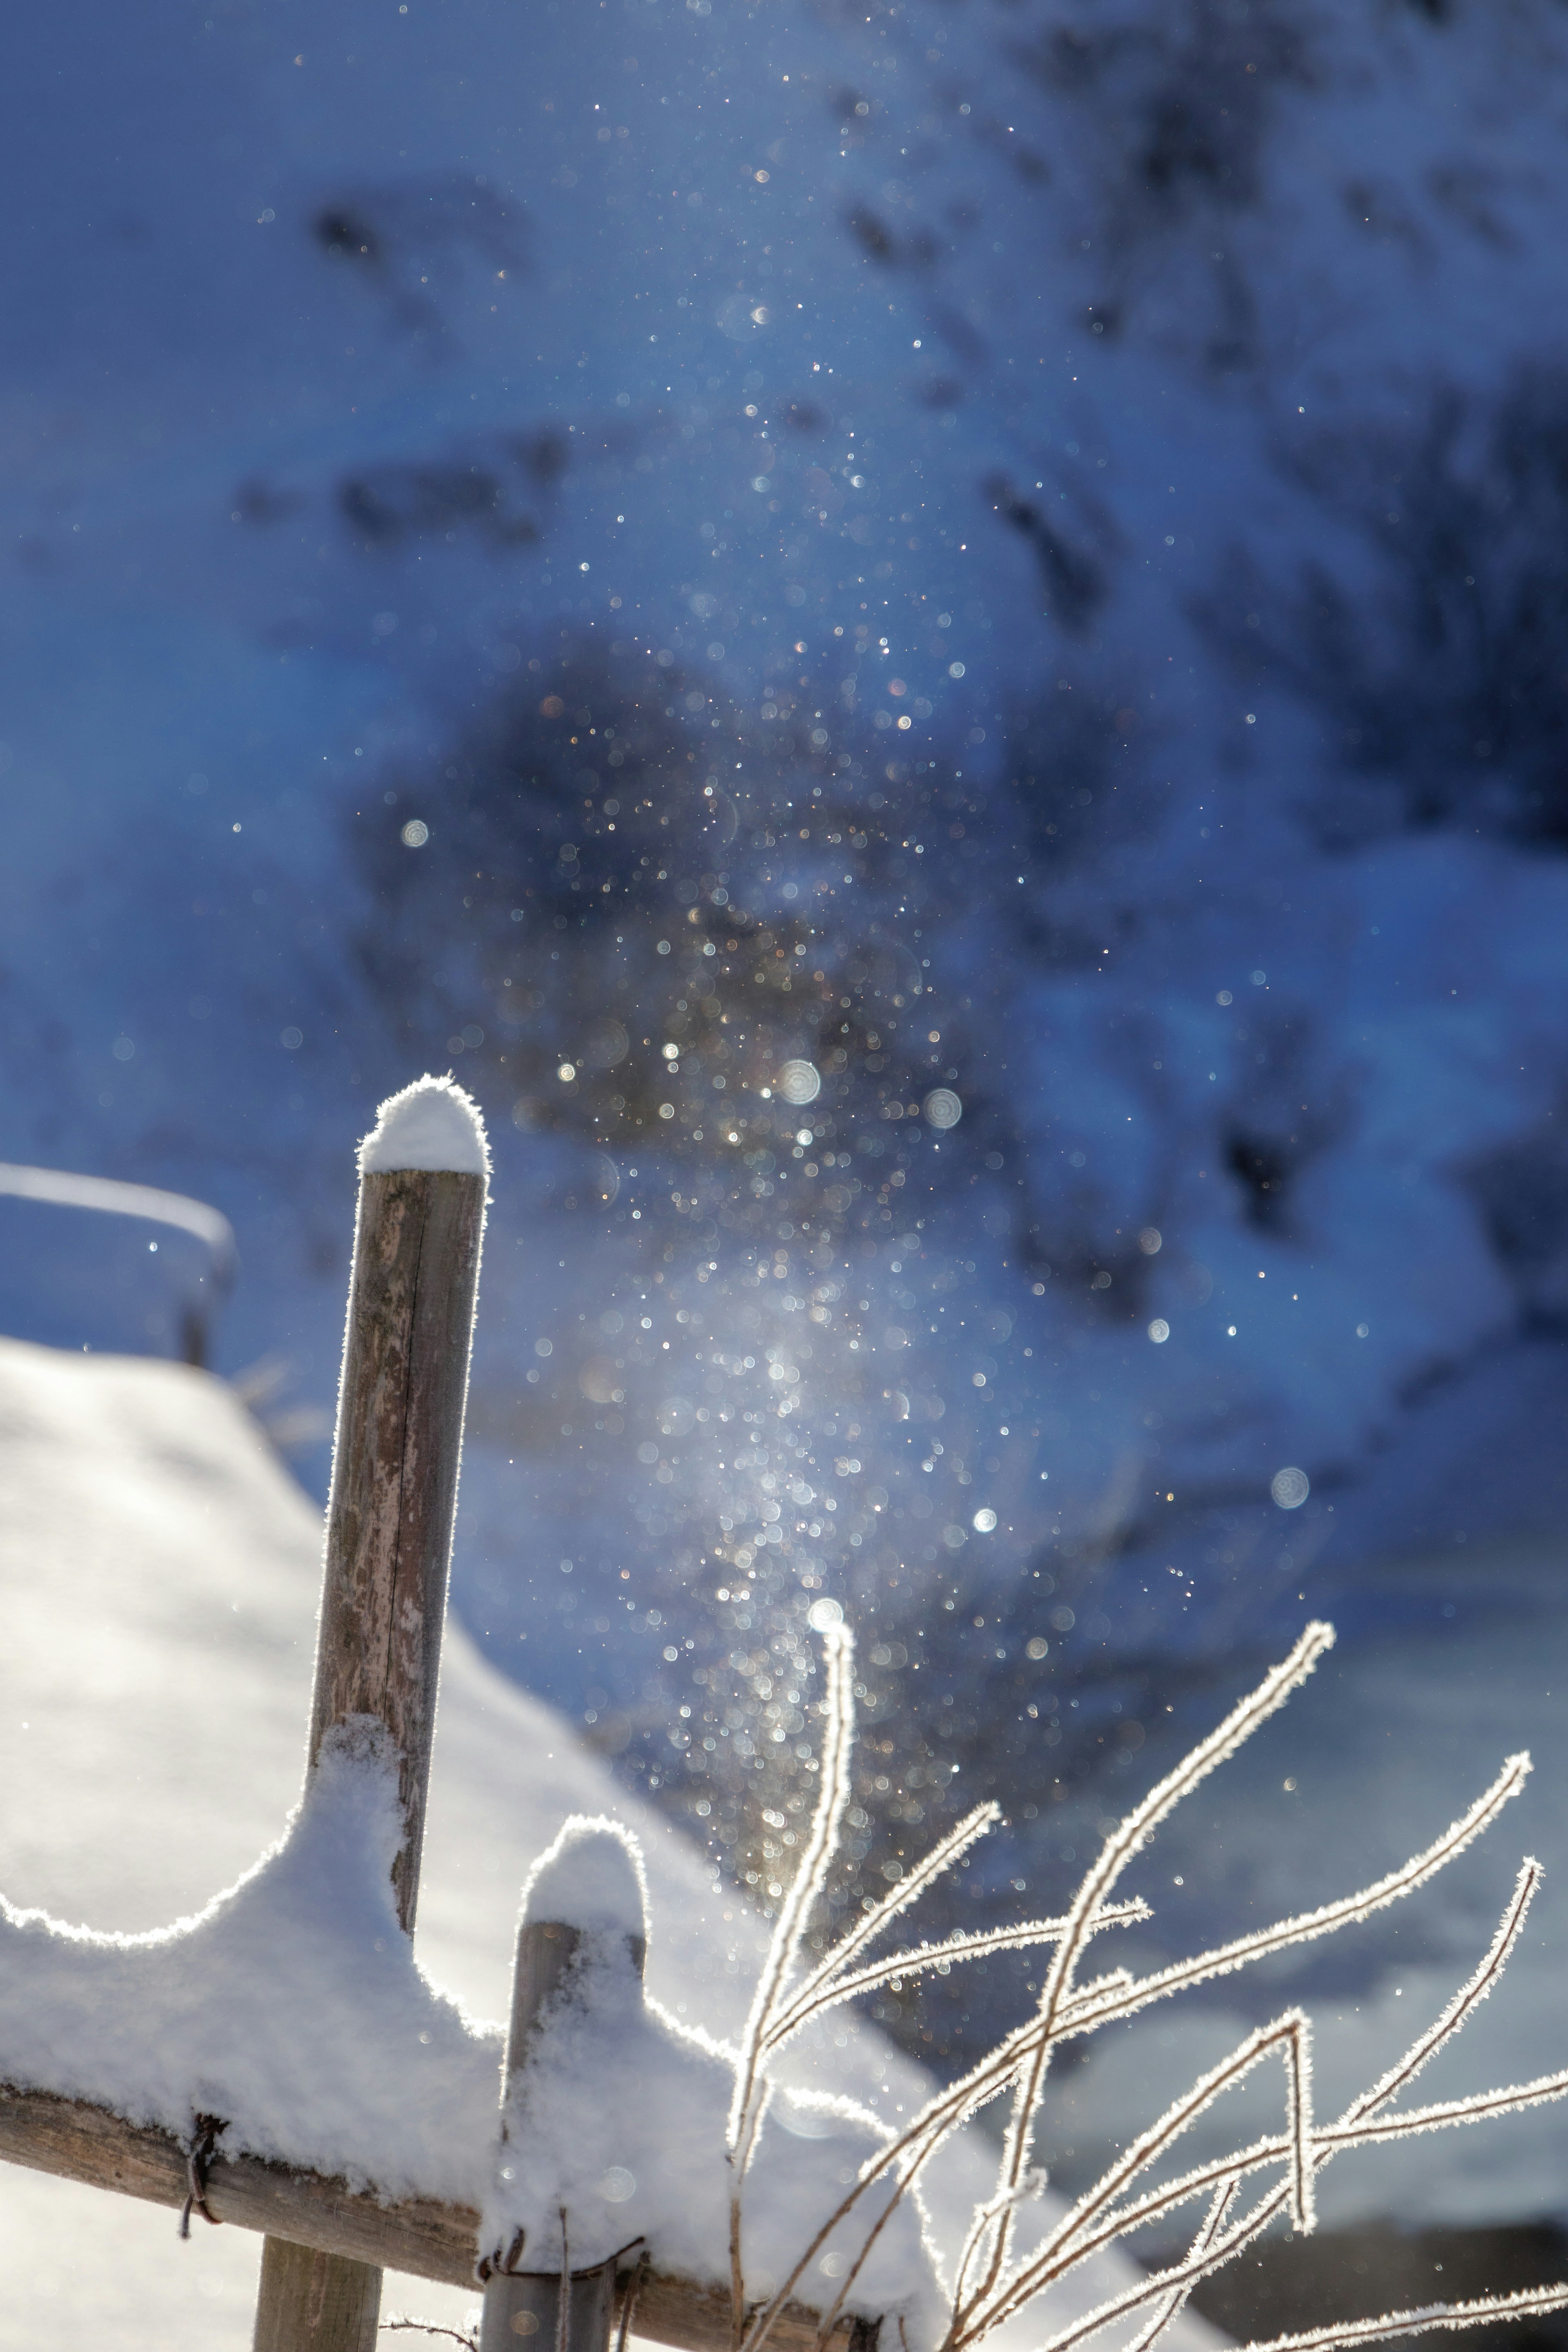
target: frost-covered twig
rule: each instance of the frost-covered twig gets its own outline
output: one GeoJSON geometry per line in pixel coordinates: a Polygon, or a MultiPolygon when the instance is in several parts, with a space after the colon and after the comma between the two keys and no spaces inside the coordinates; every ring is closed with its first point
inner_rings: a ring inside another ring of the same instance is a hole
{"type": "MultiPolygon", "coordinates": [[[[1191,2284],[1173,2289],[1157,2304],[1142,2329],[1126,2348],[1126,2352],[1147,2352],[1184,2307],[1191,2292],[1191,2284]]],[[[1213,2243],[1237,2192],[1236,2182],[1223,2183],[1215,2192],[1208,2210],[1189,2250],[1190,2257],[1201,2257],[1213,2243]]]]}
{"type": "MultiPolygon", "coordinates": [[[[993,1956],[1003,1951],[1031,1948],[1054,1940],[1066,1930],[1065,1918],[1026,1922],[975,1933],[958,1933],[942,1941],[907,1948],[849,1976],[823,1984],[826,1968],[806,1983],[769,2034],[766,2048],[771,2055],[810,2019],[891,1980],[993,1956]]],[[[1146,1903],[1139,1900],[1109,1906],[1100,1916],[1099,1927],[1139,1924],[1153,1916],[1146,1903]]],[[[830,1966],[843,1965],[835,1955],[830,1966]]]]}
{"type": "Polygon", "coordinates": [[[430,2336],[444,2336],[466,2347],[466,2352],[478,2352],[478,2338],[476,2335],[413,2317],[397,2316],[379,2323],[378,2332],[418,2332],[430,2336]]]}
{"type": "MultiPolygon", "coordinates": [[[[1522,1925],[1540,1866],[1526,1864],[1487,1956],[1439,2018],[1378,2084],[1354,2100],[1337,2124],[1312,2135],[1311,2159],[1315,2170],[1345,2147],[1480,2119],[1568,2095],[1568,2072],[1373,2122],[1373,2112],[1417,2073],[1489,1992],[1522,1925]]],[[[1207,2189],[1238,2185],[1250,2171],[1288,2158],[1291,2142],[1282,2137],[1257,2143],[1234,2158],[1206,2166],[1111,2214],[1100,2230],[1077,2240],[1065,2257],[1038,2256],[1020,2265],[988,2316],[991,2326],[1024,2308],[1043,2288],[1091,2253],[1207,2189]]],[[[1063,2352],[1137,2308],[1162,2288],[1185,2290],[1244,2250],[1283,2209],[1289,2190],[1282,2181],[1226,2232],[1191,2251],[1184,2261],[1101,2305],[1051,2341],[1049,2352],[1063,2352]]]]}
{"type": "MultiPolygon", "coordinates": [[[[1075,1972],[1090,1920],[1111,1894],[1121,1874],[1162,1821],[1267,1719],[1312,1670],[1334,1640],[1331,1627],[1315,1621],[1306,1628],[1289,1658],[1236,1706],[1219,1727],[1169,1774],[1109,1837],[1100,1857],[1087,1874],[1072,1909],[1070,1928],[1057,1946],[1041,1992],[1037,2014],[1042,2030],[1015,2084],[1013,2109],[1000,2166],[999,2190],[1014,2186],[1030,2168],[1038,2104],[1056,2025],[1070,2000],[1075,1972]]],[[[988,2285],[994,2284],[1006,2261],[1011,2220],[1005,2210],[996,2223],[988,2285]]]]}
{"type": "Polygon", "coordinates": [[[1335,2347],[1392,2339],[1440,2328],[1459,2329],[1548,2313],[1568,2307],[1568,2283],[1450,2305],[1439,2305],[1364,2319],[1345,2322],[1247,2344],[1240,2352],[1335,2352],[1335,2347]]]}
{"type": "MultiPolygon", "coordinates": [[[[994,2193],[977,2207],[952,2282],[942,2352],[966,2352],[1106,2246],[1203,2197],[1208,2207],[1184,2256],[1123,2288],[1047,2338],[1041,2352],[1068,2352],[1119,2320],[1138,2322],[1127,2352],[1149,2352],[1180,2313],[1194,2284],[1243,2251],[1287,2209],[1299,2230],[1312,2228],[1314,2175],[1342,2150],[1464,2124],[1568,2095],[1568,2070],[1399,2113],[1390,2106],[1490,1992],[1521,1934],[1542,1873],[1527,1859],[1488,1949],[1474,1971],[1400,2060],[1328,2125],[1315,2124],[1310,2106],[1310,2024],[1298,2010],[1257,2031],[1170,2105],[1026,2254],[1012,2250],[1018,2212],[1045,2182],[1032,2158],[1049,2058],[1057,2042],[1131,2017],[1155,2000],[1334,1931],[1418,1890],[1461,1853],[1524,1786],[1531,1760],[1511,1756],[1491,1785],[1433,1843],[1369,1886],[1140,1978],[1122,1968],[1081,1985],[1075,1973],[1090,1939],[1106,1927],[1149,1916],[1142,1903],[1110,1900],[1120,1876],[1163,1820],[1286,1700],[1332,1642],[1331,1628],[1311,1624],[1288,1657],[1110,1833],[1066,1916],[916,1946],[875,1963],[852,1967],[874,1938],[991,1825],[993,1808],[974,1811],[791,1990],[805,1923],[827,1885],[847,1794],[853,1729],[848,1637],[838,1628],[830,1639],[823,1781],[812,1838],[774,1937],[737,2070],[732,2126],[731,2285],[737,2352],[763,2352],[777,2318],[828,2240],[858,2218],[861,2239],[817,2327],[821,2352],[897,2208],[951,2134],[985,2103],[1010,2092],[1013,2105],[994,2193]],[[747,2326],[741,2219],[744,2176],[767,2104],[766,2062],[809,2020],[893,1977],[1047,1941],[1056,1945],[1037,2010],[874,2152],[747,2326]],[[1285,2127],[1151,2189],[1138,2184],[1220,2096],[1276,2050],[1287,2063],[1285,2127]],[[1247,2210],[1237,2210],[1243,2187],[1270,2173],[1247,2210]]],[[[1331,2352],[1331,2347],[1568,2306],[1567,2284],[1491,2303],[1435,2307],[1282,2338],[1247,2352],[1331,2352]]]]}
{"type": "Polygon", "coordinates": [[[763,2051],[811,1910],[827,1882],[850,1792],[849,1764],[854,1735],[853,1642],[847,1627],[830,1626],[824,1633],[826,1675],[825,1732],[819,1767],[819,1791],[811,1832],[794,1882],[784,1898],[756,1989],[737,2058],[734,2095],[729,2121],[727,2154],[732,2173],[730,2194],[730,2243],[732,2341],[740,2343],[745,2315],[742,2222],[744,2183],[769,2087],[761,2071],[763,2051]]]}
{"type": "Polygon", "coordinates": [[[1113,2021],[1122,2021],[1153,2001],[1236,1970],[1274,1952],[1316,1939],[1349,1924],[1358,1924],[1376,1911],[1416,1890],[1453,1861],[1489,1827],[1505,1803],[1521,1792],[1531,1767],[1527,1754],[1508,1758],[1497,1779],[1433,1844],[1374,1885],[1308,1913],[1297,1915],[1134,1982],[1128,1990],[1072,2011],[1074,2032],[1089,2032],[1113,2021]]]}
{"type": "MultiPolygon", "coordinates": [[[[1023,2270],[1005,2282],[1004,2299],[1016,2303],[1020,2284],[1038,2273],[1040,2284],[1060,2266],[1057,2257],[1086,2234],[1089,2225],[1119,2198],[1132,2180],[1163,2155],[1226,2089],[1237,2084],[1273,2049],[1285,2053],[1290,2084],[1289,2129],[1279,2140],[1268,2144],[1268,2158],[1284,2158],[1289,2168],[1289,2193],[1298,2229],[1309,2230],[1312,2221],[1310,2089],[1310,2027],[1302,2012],[1293,2011],[1257,2031],[1166,2110],[1068,2211],[1023,2270]]],[[[980,2292],[956,2306],[955,2321],[963,2332],[983,2305],[980,2292]]],[[[1118,2215],[1113,2234],[1121,2234],[1127,2223],[1118,2215]]]]}
{"type": "Polygon", "coordinates": [[[883,1933],[894,1918],[907,1909],[1002,1817],[1000,1806],[989,1801],[974,1809],[916,1865],[904,1879],[851,1926],[812,1973],[794,2001],[770,2032],[769,2040],[775,2043],[795,2029],[795,2012],[818,1996],[823,1988],[883,1933]]]}
{"type": "MultiPolygon", "coordinates": [[[[1526,1860],[1487,1954],[1432,2026],[1425,2030],[1381,2080],[1353,2100],[1339,2122],[1315,2134],[1314,2164],[1320,2166],[1345,2147],[1443,2127],[1560,2096],[1568,2089],[1568,2073],[1373,2122],[1377,2110],[1408,2084],[1447,2042],[1455,2037],[1496,1981],[1525,1921],[1541,1874],[1539,1863],[1526,1860]]],[[[1283,2140],[1259,2141],[1232,2158],[1205,2167],[1116,2211],[1100,2232],[1078,2244],[1079,2258],[1131,2230],[1142,2228],[1218,2183],[1238,2186],[1248,2172],[1283,2158],[1283,2140]]],[[[1229,2252],[1238,2252],[1279,2209],[1283,2199],[1278,2190],[1244,2224],[1229,2252]]]]}

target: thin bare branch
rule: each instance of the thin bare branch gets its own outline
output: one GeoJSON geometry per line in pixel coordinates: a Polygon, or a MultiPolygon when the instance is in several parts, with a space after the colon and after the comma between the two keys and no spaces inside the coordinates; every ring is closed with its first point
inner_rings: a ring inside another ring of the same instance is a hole
{"type": "MultiPolygon", "coordinates": [[[[1274,2165],[1288,2166],[1292,2154],[1289,2134],[1260,2140],[1234,2155],[1211,2161],[1129,2205],[1107,2214],[1100,2227],[1047,2260],[1042,2253],[1019,2265],[987,2327],[1017,2312],[1046,2286],[1115,2241],[1158,2220],[1201,2194],[1227,2186],[1237,2189],[1248,2173],[1274,2165]]],[[[1487,2119],[1568,2095],[1567,2072],[1533,2082],[1476,2095],[1380,2122],[1342,2123],[1314,2132],[1310,2151],[1315,2170],[1346,2148],[1487,2119]]],[[[1234,2257],[1288,2204],[1289,2182],[1284,2179],[1225,2242],[1213,2268],[1234,2257]]],[[[1189,2256],[1173,2270],[1152,2274],[1153,2286],[1184,2279],[1190,2285],[1203,2272],[1189,2269],[1189,2256]]],[[[1100,2326],[1144,2300],[1148,2283],[1094,2322],[1100,2326]]]]}
{"type": "MultiPolygon", "coordinates": [[[[1432,2025],[1419,2033],[1399,2061],[1377,2083],[1355,2099],[1337,2124],[1315,2134],[1317,2146],[1331,2152],[1357,2142],[1347,2135],[1410,2083],[1443,2045],[1455,2037],[1500,1977],[1526,1919],[1542,1875],[1540,1863],[1526,1857],[1487,1953],[1432,2025]]],[[[1139,2227],[1228,2176],[1239,2181],[1246,2172],[1286,2154],[1282,2140],[1264,2140],[1219,2165],[1205,2167],[1114,2216],[1109,2236],[1139,2227]]],[[[1514,2090],[1479,2095],[1521,2105],[1559,2095],[1554,2086],[1568,2078],[1556,2075],[1514,2090]]],[[[1416,2129],[1438,2128],[1444,2121],[1468,2121],[1472,2102],[1456,2101],[1420,2122],[1421,2110],[1404,2119],[1416,2129]]]]}
{"type": "MultiPolygon", "coordinates": [[[[1143,2329],[1126,2348],[1126,2352],[1146,2352],[1185,2307],[1191,2286],[1173,2289],[1156,2308],[1143,2329]]],[[[1208,2211],[1191,2245],[1190,2253],[1201,2256],[1214,2242],[1237,2191],[1237,2183],[1224,2184],[1215,2191],[1208,2211]]]]}
{"type": "MultiPolygon", "coordinates": [[[[1042,2244],[994,2288],[998,2302],[1016,2308],[1017,2292],[1026,2277],[1043,2283],[1082,2257],[1077,2242],[1150,2164],[1159,2159],[1225,2091],[1238,2084],[1266,2057],[1278,2049],[1286,2059],[1289,2089],[1289,2124],[1286,2134],[1253,2158],[1254,2164],[1282,2157],[1290,2168],[1291,2198],[1298,2229],[1311,2226],[1309,2025],[1301,2011],[1293,2010],[1249,2035],[1166,2110],[1068,2211],[1042,2244]]],[[[960,2305],[954,2313],[959,2328],[983,2334],[991,2323],[983,2306],[984,2288],[967,2305],[960,2305]]],[[[1123,2212],[1118,2210],[1100,2237],[1121,2235],[1127,2226],[1123,2212]]]]}
{"type": "MultiPolygon", "coordinates": [[[[1287,1659],[1110,1834],[1066,1916],[916,1945],[870,1964],[850,1964],[990,1826],[994,1809],[978,1808],[789,1992],[786,1989],[809,1906],[825,1889],[842,1812],[854,1723],[846,1651],[835,1652],[821,1796],[813,1839],[771,1948],[739,2068],[731,2129],[731,2243],[735,2352],[764,2352],[776,2323],[826,2242],[847,2227],[873,2189],[882,2192],[829,2308],[819,2315],[814,2352],[824,2352],[879,2241],[924,2167],[967,2116],[1009,2090],[1014,2102],[994,2194],[977,2208],[952,2282],[944,2352],[967,2352],[1106,2245],[1203,2196],[1207,2209],[1182,2258],[1131,2283],[1058,2330],[1042,2352],[1069,2352],[1117,2321],[1137,2321],[1129,2352],[1152,2352],[1198,2281],[1234,2259],[1289,2207],[1299,2230],[1312,2227],[1314,2175],[1342,2150],[1454,2126],[1568,2095],[1568,2070],[1403,2113],[1390,2106],[1488,1996],[1517,1943],[1542,1874],[1527,1860],[1488,1949],[1476,1969],[1397,2063],[1325,2127],[1311,2116],[1311,2027],[1296,2010],[1249,2035],[1141,2135],[1026,2255],[1010,2259],[1018,2210],[1044,2184],[1030,2158],[1041,2091],[1055,2042],[1130,2018],[1157,2000],[1357,1922],[1426,1885],[1488,1827],[1527,1779],[1529,1757],[1510,1757],[1493,1783],[1430,1845],[1373,1885],[1139,1979],[1123,1968],[1080,1985],[1076,1973],[1092,1936],[1149,1914],[1142,1903],[1111,1900],[1120,1875],[1169,1812],[1286,1700],[1332,1642],[1331,1628],[1310,1625],[1287,1659]],[[875,2149],[763,2306],[745,2311],[740,2190],[769,2092],[763,2063],[807,2021],[884,1982],[1003,1950],[1055,1943],[1037,2009],[875,2149]],[[1286,2126],[1139,2194],[1134,2188],[1219,2097],[1277,2049],[1287,2065],[1286,2126]],[[1259,2173],[1273,2174],[1238,2213],[1242,2189],[1259,2173]]],[[[1310,2352],[1568,2305],[1568,2285],[1482,2305],[1443,2306],[1284,2337],[1247,2352],[1310,2352]]]]}
{"type": "Polygon", "coordinates": [[[1469,1979],[1457,1991],[1434,2024],[1413,2043],[1401,2059],[1356,2103],[1352,2114],[1371,2114],[1409,2084],[1444,2044],[1455,2036],[1500,1977],[1525,1923],[1542,1875],[1541,1864],[1528,1855],[1522,1862],[1510,1899],[1505,1907],[1489,1948],[1469,1979]]]}
{"type": "MultiPolygon", "coordinates": [[[[1110,1897],[1122,1871],[1169,1813],[1283,1704],[1334,1642],[1332,1627],[1316,1621],[1307,1627],[1286,1661],[1273,1670],[1181,1764],[1166,1776],[1108,1839],[1100,1855],[1087,1874],[1073,1906],[1068,1930],[1057,1946],[1037,2007],[1041,2035],[1018,2075],[998,2179],[999,2189],[1012,2186],[1030,2168],[1036,2117],[1055,2030],[1070,1999],[1074,1975],[1089,1921],[1110,1897]]],[[[996,2227],[989,2285],[1005,2263],[1009,2235],[1009,2220],[1005,2213],[996,2227]]]]}
{"type": "Polygon", "coordinates": [[[1330,2155],[1340,2153],[1348,2147],[1367,2146],[1513,2113],[1568,2095],[1568,2070],[1524,2083],[1507,2085],[1376,2120],[1330,2127],[1317,2135],[1315,2147],[1330,2155]]]}
{"type": "Polygon", "coordinates": [[[756,1989],[743,2036],[730,2122],[730,2148],[741,2172],[745,2170],[754,2133],[760,2063],[775,2010],[795,1959],[810,1909],[823,1889],[837,1848],[842,1819],[850,1796],[849,1762],[854,1740],[853,1642],[847,1627],[834,1624],[824,1631],[826,1688],[823,1703],[826,1718],[818,1799],[810,1836],[793,1883],[784,1900],[756,1989]]]}
{"type": "Polygon", "coordinates": [[[738,2347],[745,2330],[743,2236],[743,2188],[770,2087],[760,2071],[767,2037],[795,1959],[810,1911],[827,1884],[851,1790],[849,1769],[855,1733],[852,1635],[841,1623],[825,1629],[825,1732],[819,1766],[820,1785],[812,1829],[795,1879],[784,1900],[742,2036],[728,2129],[728,2158],[731,2168],[729,2240],[732,2345],[738,2347]]]}
{"type": "MultiPolygon", "coordinates": [[[[1000,1815],[1000,1807],[992,1801],[974,1809],[886,1896],[852,1926],[807,1979],[784,2018],[770,2032],[764,2046],[773,2047],[795,2028],[795,2013],[870,1943],[994,1825],[1000,1815]]],[[[795,1885],[805,1878],[806,1864],[803,1862],[795,1885]]]]}
{"type": "Polygon", "coordinates": [[[1507,1759],[1497,1779],[1433,1844],[1371,1886],[1308,1913],[1300,1914],[1134,1982],[1129,1990],[1070,2011],[1069,2030],[1077,2034],[1127,2019],[1153,2001],[1238,1969],[1280,1949],[1314,1940],[1348,1924],[1355,1924],[1416,1890],[1461,1854],[1472,1841],[1488,1828],[1504,1805],[1521,1791],[1531,1768],[1529,1756],[1521,1753],[1507,1759]]]}
{"type": "Polygon", "coordinates": [[[1249,2342],[1240,2352],[1335,2352],[1335,2347],[1382,2341],[1441,2328],[1458,2329],[1540,2315],[1568,2307],[1568,2281],[1464,2303],[1434,2305],[1249,2342]]]}
{"type": "MultiPolygon", "coordinates": [[[[1349,2108],[1338,2126],[1315,2135],[1313,2169],[1344,2147],[1356,2144],[1350,2132],[1413,2076],[1462,2024],[1499,1976],[1523,1925],[1540,1874],[1539,1864],[1525,1862],[1486,1956],[1432,2026],[1417,2036],[1403,2059],[1349,2108]]],[[[970,2341],[1017,2311],[1055,2277],[1118,2237],[1227,2179],[1239,2183],[1248,2172],[1290,2155],[1286,2138],[1258,2142],[1234,2158],[1206,2167],[1110,2215],[1089,2237],[1077,2237],[1068,2257],[1033,2258],[1017,2267],[1005,2294],[992,2298],[983,2325],[970,2331],[970,2341]]],[[[1534,2084],[1481,2095],[1406,2119],[1412,2129],[1434,2129],[1562,2095],[1555,2076],[1534,2084]]],[[[1282,2208],[1288,2192],[1282,2183],[1226,2235],[1210,2259],[1186,2276],[1186,2285],[1242,2251],[1282,2208]]],[[[1500,1804],[1522,1781],[1506,1771],[1456,1828],[1462,1827],[1491,1798],[1500,1804]]],[[[1401,2137],[1406,2118],[1377,2127],[1379,2136],[1401,2137]]],[[[1528,1758],[1510,1760],[1528,1769],[1528,1758]]],[[[1143,2297],[1134,2294],[1128,2307],[1135,2307],[1143,2297]]]]}
{"type": "MultiPolygon", "coordinates": [[[[768,2052],[777,2049],[809,2020],[890,1979],[993,1956],[1003,1951],[1033,1948],[1055,1939],[1065,1931],[1066,1920],[1062,1918],[1026,1922],[977,1933],[957,1934],[944,1940],[907,1948],[830,1984],[813,1997],[816,1977],[807,1982],[769,2034],[768,2052]]],[[[1150,1906],[1141,1899],[1108,1906],[1094,1928],[1142,1923],[1153,1916],[1150,1906]]]]}

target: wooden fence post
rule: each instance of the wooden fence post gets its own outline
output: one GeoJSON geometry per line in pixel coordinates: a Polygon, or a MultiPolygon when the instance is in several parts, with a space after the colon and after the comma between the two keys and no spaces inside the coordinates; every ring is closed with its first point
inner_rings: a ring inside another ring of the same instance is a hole
{"type": "MultiPolygon", "coordinates": [[[[490,2250],[481,2265],[485,2284],[479,2352],[515,2352],[525,2339],[535,2352],[607,2352],[615,2313],[616,2263],[615,2256],[578,2273],[514,2269],[523,2252],[520,2244],[490,2250]],[[563,2314],[563,2287],[569,2296],[563,2314]]],[[[508,2109],[514,2081],[523,2068],[546,2011],[567,1975],[588,1930],[571,1922],[525,1916],[519,1931],[502,2090],[502,2148],[506,2143],[508,2109]]],[[[630,1959],[640,1981],[646,1959],[646,1931],[624,1930],[630,1959]]]]}
{"type": "MultiPolygon", "coordinates": [[[[448,1082],[426,1079],[387,1102],[363,1150],[330,1500],[308,1765],[312,1770],[328,1733],[352,1717],[373,1717],[390,1731],[397,1748],[405,1835],[391,1872],[401,1927],[414,1927],[487,1184],[488,1153],[477,1109],[448,1082]]],[[[375,2352],[382,2273],[376,2267],[270,2237],[265,2240],[253,2352],[375,2352]]]]}

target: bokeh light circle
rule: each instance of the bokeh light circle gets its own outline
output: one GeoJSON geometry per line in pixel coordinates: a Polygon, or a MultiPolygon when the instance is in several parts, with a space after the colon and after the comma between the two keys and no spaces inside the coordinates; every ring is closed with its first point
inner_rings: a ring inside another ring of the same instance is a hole
{"type": "Polygon", "coordinates": [[[822,1080],[819,1073],[812,1063],[804,1059],[792,1059],[784,1065],[778,1077],[777,1091],[785,1102],[794,1105],[804,1105],[816,1099],[820,1093],[822,1080]]]}

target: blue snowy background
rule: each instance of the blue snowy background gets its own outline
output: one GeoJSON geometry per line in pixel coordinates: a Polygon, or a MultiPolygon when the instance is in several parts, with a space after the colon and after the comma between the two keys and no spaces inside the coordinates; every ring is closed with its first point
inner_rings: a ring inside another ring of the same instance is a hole
{"type": "MultiPolygon", "coordinates": [[[[1518,1627],[1557,1616],[1568,1259],[1568,354],[1563,317],[1563,20],[1551,1],[743,0],[58,2],[7,26],[0,272],[1,1158],[169,1186],[229,1215],[242,1267],[214,1353],[323,1494],[359,1138],[382,1096],[425,1068],[453,1068],[484,1106],[497,1155],[453,1602],[492,1654],[751,1870],[760,1896],[809,1745],[810,1606],[835,1597],[859,1626],[870,1722],[858,1860],[883,1874],[942,1804],[994,1786],[1010,1811],[970,1890],[984,1902],[1068,1874],[1060,1836],[1314,1611],[1336,1616],[1349,1654],[1485,1658],[1488,1624],[1512,1628],[1497,1738],[1518,1696],[1518,1627]]],[[[0,1321],[58,1344],[177,1349],[197,1244],[1,1202],[0,1321]]]]}

